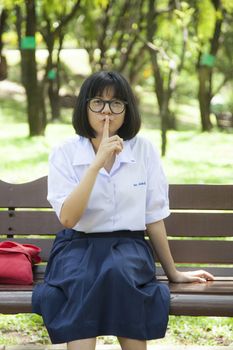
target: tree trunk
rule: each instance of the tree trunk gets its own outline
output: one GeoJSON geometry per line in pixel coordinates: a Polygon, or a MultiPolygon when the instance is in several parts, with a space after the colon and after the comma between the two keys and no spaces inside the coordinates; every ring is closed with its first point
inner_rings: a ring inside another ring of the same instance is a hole
{"type": "MultiPolygon", "coordinates": [[[[151,60],[152,70],[153,68],[154,86],[155,92],[157,99],[161,121],[161,136],[162,140],[161,141],[162,145],[161,150],[162,155],[165,155],[166,150],[167,136],[166,121],[163,119],[166,115],[165,110],[164,97],[165,99],[164,87],[164,83],[163,79],[158,62],[157,57],[157,52],[151,48],[149,48],[149,52],[151,60]]],[[[155,18],[155,12],[156,2],[153,0],[148,0],[147,24],[147,41],[152,44],[153,38],[156,32],[157,26],[157,21],[155,18]]]]}
{"type": "Polygon", "coordinates": [[[162,107],[160,111],[161,119],[161,137],[162,141],[161,152],[162,156],[165,156],[166,152],[167,140],[167,131],[169,128],[169,118],[170,114],[169,107],[169,100],[170,102],[169,91],[167,90],[165,90],[163,96],[163,98],[162,107]]]}
{"type": "Polygon", "coordinates": [[[46,27],[43,29],[41,29],[41,33],[45,41],[47,47],[48,53],[48,58],[47,58],[45,74],[43,80],[43,84],[47,91],[50,104],[51,112],[51,119],[56,120],[60,119],[60,110],[61,108],[59,92],[60,90],[60,77],[59,73],[60,69],[60,55],[62,48],[64,37],[64,33],[61,26],[59,30],[53,31],[50,19],[47,16],[46,21],[46,27]],[[54,48],[56,39],[58,39],[59,43],[57,54],[55,59],[54,48]]]}
{"type": "Polygon", "coordinates": [[[20,52],[21,56],[20,64],[21,72],[21,84],[22,84],[24,88],[25,86],[24,62],[22,55],[21,47],[22,33],[22,27],[23,19],[22,10],[20,6],[18,5],[15,6],[16,21],[15,23],[17,36],[18,42],[18,48],[20,52]]]}
{"type": "Polygon", "coordinates": [[[209,68],[205,66],[201,66],[199,69],[199,85],[198,96],[200,111],[202,130],[203,131],[210,131],[212,127],[212,124],[210,118],[210,102],[211,98],[210,75],[211,73],[209,68]]]}
{"type": "Polygon", "coordinates": [[[56,88],[55,83],[55,81],[51,81],[49,82],[48,93],[50,103],[51,111],[51,117],[53,121],[56,120],[60,119],[60,101],[59,92],[56,88]]]}
{"type": "MultiPolygon", "coordinates": [[[[211,98],[213,97],[212,92],[212,86],[213,66],[204,65],[200,65],[200,61],[198,64],[198,70],[199,86],[198,95],[200,111],[201,121],[202,127],[202,131],[207,131],[211,130],[212,126],[210,118],[210,108],[211,98]]],[[[212,3],[216,11],[220,11],[222,15],[218,15],[215,23],[215,27],[214,31],[213,36],[210,41],[210,45],[209,54],[216,57],[219,46],[222,25],[224,18],[224,13],[221,9],[221,0],[212,0],[212,3]]]]}
{"type": "Polygon", "coordinates": [[[3,44],[3,35],[5,28],[7,16],[7,11],[4,9],[3,9],[0,16],[0,81],[6,79],[7,77],[7,63],[6,58],[3,54],[2,56],[3,44]]]}
{"type": "Polygon", "coordinates": [[[62,30],[58,32],[59,46],[56,59],[55,58],[55,62],[56,63],[52,62],[52,53],[54,49],[55,36],[54,38],[53,36],[53,44],[50,51],[51,53],[50,63],[56,73],[54,79],[50,80],[49,81],[48,95],[49,97],[51,110],[51,114],[52,120],[59,120],[61,115],[61,108],[59,92],[60,92],[60,55],[63,43],[64,37],[62,30]]]}
{"type": "Polygon", "coordinates": [[[26,51],[22,52],[22,57],[24,64],[27,68],[26,69],[27,73],[24,77],[25,83],[25,88],[27,99],[27,111],[29,127],[29,132],[30,136],[40,135],[44,135],[43,119],[41,115],[41,104],[40,106],[41,101],[37,78],[37,71],[35,62],[35,58],[33,54],[30,49],[30,51],[26,51]]]}
{"type": "MultiPolygon", "coordinates": [[[[21,54],[23,73],[23,81],[26,93],[27,101],[27,109],[29,128],[29,132],[30,136],[44,135],[45,127],[46,123],[45,118],[43,111],[43,107],[41,104],[43,100],[41,93],[37,76],[37,66],[35,52],[35,48],[27,49],[20,48],[21,54]]],[[[35,0],[26,0],[26,36],[35,37],[36,29],[36,21],[35,0]]]]}

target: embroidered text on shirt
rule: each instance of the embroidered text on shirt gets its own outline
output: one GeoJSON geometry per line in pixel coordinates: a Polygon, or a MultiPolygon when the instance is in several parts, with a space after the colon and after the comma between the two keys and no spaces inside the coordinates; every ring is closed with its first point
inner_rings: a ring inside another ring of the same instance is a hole
{"type": "Polygon", "coordinates": [[[134,187],[146,185],[146,184],[145,180],[144,182],[140,182],[136,183],[133,184],[134,187]]]}

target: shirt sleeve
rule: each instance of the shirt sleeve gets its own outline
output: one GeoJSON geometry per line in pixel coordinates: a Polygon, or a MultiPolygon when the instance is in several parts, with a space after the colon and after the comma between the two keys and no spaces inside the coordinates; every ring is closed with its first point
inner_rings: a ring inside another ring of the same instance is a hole
{"type": "Polygon", "coordinates": [[[148,153],[147,164],[147,187],[146,210],[146,225],[163,219],[170,215],[169,205],[168,190],[168,183],[165,175],[163,169],[161,160],[157,151],[152,143],[148,153]]]}
{"type": "Polygon", "coordinates": [[[48,191],[47,198],[59,218],[62,206],[65,200],[79,182],[79,181],[75,175],[71,162],[69,158],[61,147],[55,147],[51,153],[49,159],[48,185],[48,191]]]}

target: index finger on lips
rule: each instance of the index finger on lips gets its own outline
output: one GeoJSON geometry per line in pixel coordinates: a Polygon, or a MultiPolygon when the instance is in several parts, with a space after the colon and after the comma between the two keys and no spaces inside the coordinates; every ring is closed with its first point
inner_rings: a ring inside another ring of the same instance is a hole
{"type": "Polygon", "coordinates": [[[103,134],[102,138],[104,139],[109,137],[109,119],[110,118],[106,117],[103,129],[103,134]]]}

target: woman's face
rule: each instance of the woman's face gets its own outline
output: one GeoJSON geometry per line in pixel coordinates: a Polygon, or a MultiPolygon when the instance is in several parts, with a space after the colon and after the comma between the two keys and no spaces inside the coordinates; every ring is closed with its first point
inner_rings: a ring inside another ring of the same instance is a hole
{"type": "MultiPolygon", "coordinates": [[[[118,114],[113,114],[108,103],[106,103],[103,110],[100,112],[93,112],[87,105],[87,110],[88,120],[90,124],[91,128],[92,127],[96,134],[96,138],[102,138],[104,124],[105,122],[106,116],[108,116],[109,120],[109,136],[111,136],[115,135],[122,125],[124,121],[125,113],[125,109],[122,113],[118,114]]],[[[114,89],[110,87],[103,91],[102,95],[95,96],[95,98],[100,98],[104,100],[119,100],[115,98],[114,97],[114,89]]]]}

